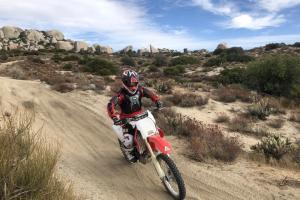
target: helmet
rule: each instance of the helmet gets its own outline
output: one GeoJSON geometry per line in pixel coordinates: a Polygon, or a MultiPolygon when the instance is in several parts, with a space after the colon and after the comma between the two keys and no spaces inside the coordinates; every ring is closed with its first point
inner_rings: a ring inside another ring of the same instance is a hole
{"type": "Polygon", "coordinates": [[[122,75],[122,78],[123,86],[129,93],[134,94],[135,94],[138,88],[139,82],[139,76],[136,71],[130,70],[125,70],[122,75]]]}

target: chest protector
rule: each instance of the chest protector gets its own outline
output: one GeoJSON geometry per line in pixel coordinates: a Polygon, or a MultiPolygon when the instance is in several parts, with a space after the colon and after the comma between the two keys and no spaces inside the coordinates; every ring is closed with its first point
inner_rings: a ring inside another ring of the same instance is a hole
{"type": "Polygon", "coordinates": [[[124,94],[124,98],[122,104],[120,106],[122,110],[122,112],[126,114],[130,114],[141,110],[142,106],[142,102],[141,101],[142,95],[140,90],[137,90],[137,91],[134,95],[126,93],[124,94]]]}

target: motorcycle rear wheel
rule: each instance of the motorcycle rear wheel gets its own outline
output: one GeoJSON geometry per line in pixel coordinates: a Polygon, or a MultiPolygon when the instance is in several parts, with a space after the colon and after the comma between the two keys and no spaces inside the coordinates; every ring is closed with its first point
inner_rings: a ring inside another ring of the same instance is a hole
{"type": "Polygon", "coordinates": [[[167,155],[163,154],[159,154],[157,157],[158,162],[160,163],[161,167],[165,174],[166,175],[163,180],[163,183],[166,189],[171,195],[174,199],[178,200],[182,200],[185,198],[186,194],[186,190],[185,185],[180,173],[172,159],[167,155]]]}

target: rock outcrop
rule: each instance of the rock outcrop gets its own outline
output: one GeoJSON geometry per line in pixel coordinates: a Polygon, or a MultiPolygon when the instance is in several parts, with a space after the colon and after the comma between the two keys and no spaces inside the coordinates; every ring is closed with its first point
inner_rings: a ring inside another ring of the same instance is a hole
{"type": "Polygon", "coordinates": [[[88,44],[86,42],[80,41],[76,41],[74,45],[75,49],[75,52],[86,51],[88,50],[88,44]]]}
{"type": "Polygon", "coordinates": [[[56,49],[61,50],[69,51],[74,49],[74,44],[73,46],[72,42],[68,41],[58,41],[56,44],[56,49]]]}
{"type": "Polygon", "coordinates": [[[152,54],[159,53],[159,50],[150,44],[150,51],[152,54]]]}
{"type": "Polygon", "coordinates": [[[81,51],[85,51],[89,53],[102,53],[113,54],[113,49],[108,46],[102,46],[97,44],[90,47],[86,42],[82,41],[78,41],[66,40],[63,33],[57,30],[41,31],[32,29],[24,30],[20,28],[11,26],[5,26],[0,29],[0,50],[12,50],[17,49],[27,51],[37,51],[41,49],[46,49],[51,50],[55,49],[62,50],[79,52],[81,51]]]}
{"type": "Polygon", "coordinates": [[[21,32],[22,32],[24,31],[20,28],[11,26],[3,26],[5,27],[1,27],[3,28],[1,29],[4,35],[3,39],[4,38],[9,39],[14,39],[19,37],[21,32]]]}
{"type": "Polygon", "coordinates": [[[45,33],[48,37],[53,38],[54,38],[58,41],[60,41],[64,40],[64,36],[63,33],[57,30],[49,30],[51,31],[46,31],[45,33]]]}
{"type": "Polygon", "coordinates": [[[122,53],[126,53],[133,50],[133,46],[132,45],[128,45],[130,46],[127,46],[120,51],[122,53]]]}
{"type": "Polygon", "coordinates": [[[22,36],[27,40],[31,41],[35,41],[39,42],[41,41],[45,41],[45,38],[43,33],[36,30],[25,30],[25,31],[21,33],[21,37],[22,36]]]}
{"type": "Polygon", "coordinates": [[[218,45],[216,49],[219,49],[223,50],[228,48],[228,44],[224,42],[219,44],[218,45]]]}

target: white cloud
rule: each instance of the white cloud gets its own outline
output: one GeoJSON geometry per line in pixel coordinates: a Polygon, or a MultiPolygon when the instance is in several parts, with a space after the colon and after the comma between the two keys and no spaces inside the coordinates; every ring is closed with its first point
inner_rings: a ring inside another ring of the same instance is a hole
{"type": "Polygon", "coordinates": [[[259,0],[258,3],[260,7],[268,11],[273,12],[277,12],[284,9],[289,8],[296,6],[300,4],[300,0],[259,0]]]}
{"type": "Polygon", "coordinates": [[[210,0],[192,0],[192,2],[194,5],[202,7],[203,9],[211,12],[217,14],[225,15],[229,15],[236,10],[233,4],[232,4],[228,2],[224,2],[221,4],[215,4],[210,0]]]}
{"type": "Polygon", "coordinates": [[[43,3],[39,0],[10,0],[9,3],[3,0],[0,0],[0,25],[13,25],[25,28],[50,29],[53,28],[59,29],[66,33],[67,36],[72,37],[79,35],[83,38],[83,33],[88,32],[97,33],[105,37],[108,44],[118,49],[130,44],[138,48],[142,46],[146,46],[151,43],[156,46],[161,47],[177,48],[183,44],[193,41],[186,33],[183,29],[174,28],[176,29],[163,30],[158,25],[153,23],[148,16],[147,9],[135,0],[128,1],[114,0],[88,0],[84,1],[80,0],[62,0],[43,1],[43,3]]]}
{"type": "Polygon", "coordinates": [[[277,15],[269,15],[262,17],[253,17],[248,14],[241,14],[241,15],[234,17],[231,20],[228,24],[225,24],[230,28],[245,28],[255,30],[261,29],[267,27],[274,27],[278,26],[284,22],[286,21],[282,15],[275,16],[277,15]]]}
{"type": "Polygon", "coordinates": [[[300,0],[254,0],[249,2],[254,5],[252,11],[244,12],[239,8],[237,2],[232,0],[223,1],[203,0],[191,0],[194,6],[198,6],[205,10],[215,14],[225,16],[230,19],[218,24],[222,25],[226,28],[235,28],[239,29],[242,28],[246,29],[255,30],[262,29],[268,27],[276,27],[280,25],[286,21],[284,14],[278,14],[279,11],[283,9],[293,7],[300,4],[300,0]],[[261,12],[262,9],[268,12],[261,12]]]}

